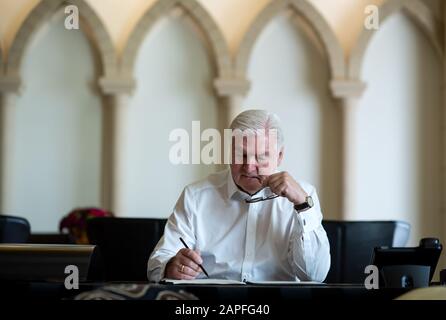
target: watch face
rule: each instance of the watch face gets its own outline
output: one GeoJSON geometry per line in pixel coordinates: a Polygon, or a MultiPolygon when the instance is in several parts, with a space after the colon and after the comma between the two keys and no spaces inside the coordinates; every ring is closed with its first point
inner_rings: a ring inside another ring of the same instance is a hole
{"type": "Polygon", "coordinates": [[[308,196],[306,199],[307,202],[310,208],[314,206],[314,204],[313,200],[311,196],[308,196]]]}

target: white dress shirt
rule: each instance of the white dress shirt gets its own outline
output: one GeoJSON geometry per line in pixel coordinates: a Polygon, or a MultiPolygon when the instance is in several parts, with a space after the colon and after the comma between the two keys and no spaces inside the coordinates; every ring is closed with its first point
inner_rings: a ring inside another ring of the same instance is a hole
{"type": "MultiPolygon", "coordinates": [[[[229,279],[243,281],[281,280],[286,281],[324,281],[330,266],[330,249],[327,235],[321,224],[322,216],[319,200],[314,187],[302,181],[297,181],[314,200],[314,207],[298,214],[288,198],[282,197],[250,204],[244,201],[251,197],[235,185],[230,170],[227,169],[186,187],[178,200],[173,212],[168,220],[162,237],[148,260],[148,279],[157,282],[164,278],[164,270],[167,263],[183,246],[179,238],[183,238],[190,248],[200,250],[203,261],[203,266],[212,278],[229,279]]],[[[269,188],[265,188],[252,197],[259,197],[272,194],[269,188]]],[[[197,278],[206,278],[201,272],[197,278]]]]}

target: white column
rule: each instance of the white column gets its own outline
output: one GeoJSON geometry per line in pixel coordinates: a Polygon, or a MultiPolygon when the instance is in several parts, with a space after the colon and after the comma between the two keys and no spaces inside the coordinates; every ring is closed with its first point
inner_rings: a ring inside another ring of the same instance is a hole
{"type": "MultiPolygon", "coordinates": [[[[214,81],[214,85],[218,95],[221,99],[221,108],[219,114],[220,119],[219,123],[221,130],[222,137],[224,137],[224,129],[229,128],[232,121],[241,111],[243,101],[250,87],[249,81],[237,78],[219,78],[214,81]]],[[[223,155],[223,164],[215,169],[219,170],[227,169],[227,160],[223,155]]],[[[221,147],[225,149],[230,146],[225,144],[229,141],[224,141],[225,145],[221,147]]]]}
{"type": "Polygon", "coordinates": [[[356,207],[355,198],[356,200],[356,165],[355,161],[356,137],[356,119],[355,119],[357,104],[357,99],[345,97],[341,99],[340,104],[342,115],[342,129],[341,127],[342,135],[342,170],[343,174],[342,187],[342,215],[345,220],[355,220],[355,215],[354,211],[356,207]]]}
{"type": "Polygon", "coordinates": [[[126,122],[125,118],[127,113],[127,107],[129,99],[129,95],[124,93],[121,93],[112,95],[111,100],[112,115],[111,128],[111,160],[112,164],[110,192],[111,207],[113,212],[118,215],[124,214],[125,209],[125,205],[122,201],[122,188],[125,177],[125,156],[124,147],[126,143],[126,130],[125,126],[126,122]]]}
{"type": "Polygon", "coordinates": [[[228,127],[234,118],[241,112],[242,108],[242,104],[245,97],[250,88],[250,84],[248,80],[244,79],[234,78],[220,78],[215,80],[214,84],[218,94],[223,100],[225,115],[224,126],[228,127]]]}
{"type": "Polygon", "coordinates": [[[225,123],[228,127],[232,121],[242,110],[242,105],[244,97],[244,96],[233,94],[234,95],[229,95],[223,98],[224,102],[225,112],[226,116],[225,123]]]}
{"type": "Polygon", "coordinates": [[[13,181],[11,166],[12,165],[10,156],[13,152],[12,134],[13,134],[15,119],[16,99],[20,89],[21,84],[20,79],[15,73],[3,76],[0,76],[0,157],[0,214],[12,214],[13,210],[11,200],[10,192],[13,181]]]}
{"type": "Polygon", "coordinates": [[[1,179],[0,190],[0,214],[12,214],[13,209],[10,202],[10,192],[13,178],[11,174],[11,157],[13,145],[12,142],[12,136],[13,130],[16,94],[12,92],[4,92],[2,95],[2,102],[0,108],[0,137],[1,139],[0,144],[1,166],[0,175],[1,179]]]}
{"type": "Polygon", "coordinates": [[[342,81],[338,80],[331,83],[331,88],[334,96],[339,99],[339,103],[342,114],[342,144],[341,148],[342,152],[342,177],[341,192],[342,196],[341,203],[341,212],[344,220],[354,220],[356,217],[355,207],[356,208],[356,165],[355,161],[356,155],[355,149],[357,144],[356,138],[356,115],[359,99],[365,89],[365,85],[359,81],[342,81]]]}
{"type": "Polygon", "coordinates": [[[127,141],[126,136],[126,122],[127,110],[130,97],[135,85],[133,79],[122,77],[108,77],[100,80],[100,84],[104,95],[107,97],[107,104],[104,117],[105,121],[104,127],[103,184],[103,198],[104,206],[118,216],[125,214],[125,204],[123,201],[123,188],[125,176],[125,152],[124,147],[127,141]]]}

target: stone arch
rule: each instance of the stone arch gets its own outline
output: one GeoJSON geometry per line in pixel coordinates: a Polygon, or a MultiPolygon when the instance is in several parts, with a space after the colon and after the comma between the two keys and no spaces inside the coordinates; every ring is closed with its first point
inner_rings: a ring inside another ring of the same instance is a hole
{"type": "Polygon", "coordinates": [[[239,48],[236,58],[235,67],[236,78],[245,79],[250,56],[255,43],[258,37],[267,24],[278,14],[288,8],[290,8],[305,19],[306,22],[312,27],[325,49],[328,57],[332,79],[343,79],[345,76],[345,63],[343,51],[334,33],[326,21],[314,6],[306,0],[275,0],[270,3],[257,17],[244,37],[239,48]]]}
{"type": "MultiPolygon", "coordinates": [[[[379,7],[379,13],[380,25],[388,18],[397,12],[402,11],[410,17],[420,28],[430,40],[434,48],[441,57],[442,60],[443,54],[442,41],[438,38],[442,33],[440,30],[441,26],[429,8],[423,3],[417,0],[412,1],[402,0],[387,0],[384,4],[379,7]]],[[[371,39],[377,30],[370,30],[364,29],[360,35],[350,56],[348,68],[348,76],[352,79],[359,79],[365,54],[371,39]]]]}
{"type": "Polygon", "coordinates": [[[171,11],[175,6],[179,6],[197,25],[201,30],[207,39],[212,50],[213,58],[216,64],[217,76],[222,77],[228,76],[231,72],[231,60],[227,44],[220,30],[214,20],[204,8],[195,0],[162,0],[154,4],[154,6],[147,10],[132,32],[124,49],[122,57],[121,72],[125,75],[129,76],[133,74],[133,70],[138,51],[146,35],[151,29],[157,21],[171,11]]]}
{"type": "Polygon", "coordinates": [[[78,6],[80,18],[87,24],[91,31],[97,51],[99,55],[103,74],[103,76],[111,75],[116,73],[116,55],[114,46],[110,37],[103,23],[88,3],[84,0],[42,0],[31,12],[26,18],[16,35],[8,54],[8,58],[6,64],[6,74],[18,77],[22,59],[29,41],[40,25],[46,21],[48,17],[55,13],[62,5],[73,5],[78,6]]]}

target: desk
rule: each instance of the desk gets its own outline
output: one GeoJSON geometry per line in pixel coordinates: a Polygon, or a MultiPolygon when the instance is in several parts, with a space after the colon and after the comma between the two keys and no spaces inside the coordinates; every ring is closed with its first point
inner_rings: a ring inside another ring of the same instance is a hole
{"type": "Polygon", "coordinates": [[[182,291],[189,293],[202,301],[220,301],[243,300],[249,301],[294,300],[365,300],[370,301],[383,300],[391,300],[410,290],[407,289],[395,289],[387,288],[376,290],[367,290],[361,285],[334,284],[326,285],[227,285],[177,285],[134,283],[90,283],[80,284],[79,290],[66,290],[63,283],[39,282],[1,282],[0,286],[1,290],[0,297],[8,299],[26,299],[49,300],[72,299],[82,293],[86,299],[91,292],[110,292],[114,294],[123,290],[135,290],[140,292],[132,297],[125,297],[131,300],[151,300],[156,299],[159,293],[163,291],[177,292],[182,291]]]}

